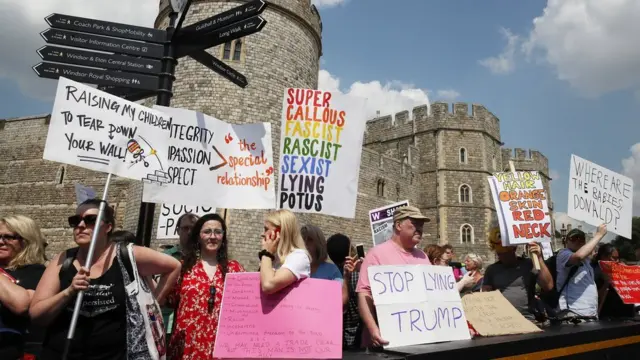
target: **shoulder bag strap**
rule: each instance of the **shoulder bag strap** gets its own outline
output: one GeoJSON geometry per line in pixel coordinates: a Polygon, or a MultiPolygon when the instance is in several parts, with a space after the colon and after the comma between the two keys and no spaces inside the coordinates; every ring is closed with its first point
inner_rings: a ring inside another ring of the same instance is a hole
{"type": "Polygon", "coordinates": [[[132,263],[129,254],[129,247],[133,245],[128,243],[125,247],[121,242],[119,245],[118,243],[118,250],[124,266],[126,270],[129,277],[130,281],[134,281],[135,280],[134,276],[132,263]]]}
{"type": "Polygon", "coordinates": [[[61,267],[61,272],[65,272],[72,266],[73,262],[76,258],[79,247],[74,247],[76,248],[71,248],[66,250],[65,253],[65,259],[61,267]]]}
{"type": "Polygon", "coordinates": [[[558,292],[558,294],[561,294],[568,284],[571,279],[576,273],[579,267],[583,265],[581,263],[580,265],[576,265],[571,268],[567,277],[563,285],[558,292]]]}

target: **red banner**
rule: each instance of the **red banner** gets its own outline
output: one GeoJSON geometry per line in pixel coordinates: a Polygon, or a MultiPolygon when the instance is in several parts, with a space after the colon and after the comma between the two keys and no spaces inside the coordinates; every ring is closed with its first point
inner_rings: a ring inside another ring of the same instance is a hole
{"type": "Polygon", "coordinates": [[[631,266],[616,262],[604,261],[600,261],[599,264],[604,274],[608,276],[614,288],[625,304],[633,304],[640,303],[640,266],[631,266]]]}

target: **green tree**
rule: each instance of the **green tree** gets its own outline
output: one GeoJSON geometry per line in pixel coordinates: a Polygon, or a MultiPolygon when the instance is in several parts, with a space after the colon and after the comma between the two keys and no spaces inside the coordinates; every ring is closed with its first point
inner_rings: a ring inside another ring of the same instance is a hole
{"type": "Polygon", "coordinates": [[[630,240],[621,236],[617,236],[611,243],[618,249],[619,253],[621,259],[629,260],[633,260],[640,261],[640,259],[636,259],[635,254],[636,249],[640,248],[640,217],[632,217],[632,235],[630,240]]]}

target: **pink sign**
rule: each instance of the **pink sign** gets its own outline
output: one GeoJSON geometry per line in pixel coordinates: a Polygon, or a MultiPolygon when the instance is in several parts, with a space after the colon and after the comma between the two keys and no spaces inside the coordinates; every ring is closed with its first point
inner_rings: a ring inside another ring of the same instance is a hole
{"type": "Polygon", "coordinates": [[[273,295],[267,295],[261,292],[259,273],[232,273],[226,275],[225,288],[222,301],[218,331],[213,353],[214,358],[223,358],[342,359],[342,306],[341,285],[338,281],[314,279],[305,279],[273,295]]]}

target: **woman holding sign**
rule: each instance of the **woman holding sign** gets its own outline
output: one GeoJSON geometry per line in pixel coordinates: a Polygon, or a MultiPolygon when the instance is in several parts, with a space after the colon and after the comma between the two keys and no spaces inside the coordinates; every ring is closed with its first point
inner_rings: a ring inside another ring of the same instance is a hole
{"type": "Polygon", "coordinates": [[[273,294],[299,280],[310,276],[310,257],[305,247],[297,217],[290,211],[282,209],[268,214],[264,223],[264,232],[261,237],[263,250],[259,252],[261,287],[262,291],[268,294],[273,294]]]}
{"type": "Polygon", "coordinates": [[[167,305],[175,309],[175,324],[169,344],[168,355],[168,360],[191,359],[212,359],[224,288],[224,281],[227,273],[238,272],[245,272],[244,268],[236,261],[228,259],[228,245],[226,224],[219,214],[206,214],[197,220],[190,233],[186,244],[182,250],[184,255],[182,273],[174,290],[167,299],[167,305]]]}

